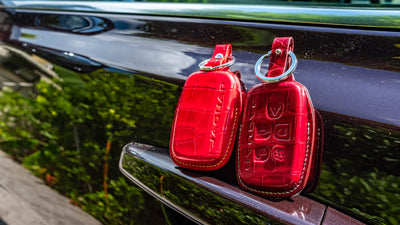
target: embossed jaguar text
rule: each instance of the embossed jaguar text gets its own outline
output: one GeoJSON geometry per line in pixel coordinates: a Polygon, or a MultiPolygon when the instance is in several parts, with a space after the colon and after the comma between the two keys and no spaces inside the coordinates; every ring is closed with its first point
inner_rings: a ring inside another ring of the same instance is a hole
{"type": "Polygon", "coordinates": [[[224,98],[225,91],[224,93],[225,87],[223,81],[220,85],[218,90],[219,94],[217,97],[217,102],[213,119],[213,127],[211,131],[211,138],[210,142],[211,144],[211,148],[214,148],[216,139],[216,135],[218,126],[220,119],[220,112],[222,111],[224,98]]]}

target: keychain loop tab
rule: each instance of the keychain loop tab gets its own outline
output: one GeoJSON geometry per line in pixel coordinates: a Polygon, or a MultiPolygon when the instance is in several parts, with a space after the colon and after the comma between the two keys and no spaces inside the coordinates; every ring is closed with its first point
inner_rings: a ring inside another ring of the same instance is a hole
{"type": "Polygon", "coordinates": [[[219,69],[224,67],[228,67],[234,64],[235,63],[235,59],[232,55],[232,48],[231,44],[219,44],[221,45],[216,45],[214,51],[212,58],[201,62],[199,66],[202,71],[211,71],[219,69]]]}
{"type": "Polygon", "coordinates": [[[294,53],[290,51],[288,53],[292,60],[292,62],[290,66],[285,72],[278,76],[270,77],[268,77],[264,75],[260,72],[261,68],[261,65],[264,59],[265,58],[270,57],[272,53],[270,50],[268,53],[259,58],[255,65],[255,73],[258,78],[262,81],[268,83],[275,83],[280,81],[286,78],[292,74],[296,68],[298,62],[296,57],[294,53]]]}

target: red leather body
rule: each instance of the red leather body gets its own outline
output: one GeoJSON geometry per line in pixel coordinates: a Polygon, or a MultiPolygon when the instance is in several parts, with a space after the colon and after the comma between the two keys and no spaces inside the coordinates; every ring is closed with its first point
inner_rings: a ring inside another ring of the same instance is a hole
{"type": "Polygon", "coordinates": [[[310,170],[310,160],[313,156],[315,129],[315,113],[307,89],[299,83],[291,79],[277,83],[270,84],[264,83],[257,85],[251,89],[247,95],[244,111],[237,156],[237,176],[240,186],[247,190],[266,196],[279,197],[285,197],[297,194],[304,188],[307,183],[310,170]]]}
{"type": "Polygon", "coordinates": [[[187,80],[182,91],[175,114],[170,143],[170,154],[173,161],[181,167],[198,170],[213,170],[221,168],[230,158],[235,141],[238,126],[245,94],[238,77],[227,68],[208,72],[201,71],[193,73],[187,80]]]}

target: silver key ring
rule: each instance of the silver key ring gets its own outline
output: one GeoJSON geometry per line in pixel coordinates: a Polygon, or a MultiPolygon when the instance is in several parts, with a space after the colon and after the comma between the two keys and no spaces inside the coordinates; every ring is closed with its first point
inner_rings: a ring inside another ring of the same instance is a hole
{"type": "Polygon", "coordinates": [[[200,63],[199,63],[198,67],[199,66],[201,70],[206,71],[210,71],[218,69],[224,67],[228,67],[232,66],[235,62],[236,61],[235,57],[231,56],[232,60],[220,65],[214,66],[215,67],[209,66],[205,66],[208,62],[210,59],[205,60],[200,63]]]}
{"type": "Polygon", "coordinates": [[[296,69],[298,61],[294,53],[290,51],[288,53],[292,60],[292,62],[288,70],[286,71],[282,74],[278,76],[272,77],[267,77],[260,72],[261,68],[261,65],[265,57],[270,57],[272,52],[270,50],[268,53],[259,58],[255,65],[255,73],[258,78],[263,81],[267,83],[275,83],[280,81],[286,78],[291,75],[292,75],[293,71],[296,69]]]}

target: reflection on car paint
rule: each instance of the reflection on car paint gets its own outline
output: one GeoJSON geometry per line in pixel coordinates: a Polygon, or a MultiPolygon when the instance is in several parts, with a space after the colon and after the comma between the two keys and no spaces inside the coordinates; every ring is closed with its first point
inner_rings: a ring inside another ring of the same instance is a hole
{"type": "Polygon", "coordinates": [[[327,130],[326,143],[327,151],[325,151],[324,160],[322,167],[321,180],[316,192],[310,196],[322,199],[339,208],[352,214],[359,214],[366,218],[371,222],[379,224],[387,224],[389,220],[393,222],[399,219],[392,216],[398,214],[398,208],[393,206],[400,204],[398,189],[398,185],[400,181],[400,174],[398,168],[400,156],[400,132],[391,130],[386,128],[369,126],[352,121],[335,121],[335,116],[330,116],[326,115],[330,118],[325,125],[327,130]]]}
{"type": "MultiPolygon", "coordinates": [[[[51,29],[81,34],[91,35],[96,34],[107,31],[113,28],[113,23],[106,19],[98,17],[90,16],[68,15],[43,14],[42,14],[35,16],[34,20],[35,26],[51,29]]],[[[31,19],[29,18],[23,17],[22,19],[31,19]]]]}
{"type": "Polygon", "coordinates": [[[338,33],[340,29],[332,28],[323,28],[321,32],[306,27],[282,26],[287,29],[279,28],[275,25],[261,24],[258,28],[252,23],[239,23],[234,26],[212,21],[194,20],[190,22],[163,18],[160,22],[155,18],[145,20],[132,16],[125,18],[114,17],[109,21],[120,24],[108,31],[91,36],[46,30],[22,24],[14,25],[8,40],[16,45],[26,45],[29,51],[38,47],[72,53],[110,67],[119,68],[174,83],[182,84],[187,76],[198,69],[197,65],[208,57],[216,43],[235,42],[237,62],[231,70],[241,70],[243,82],[250,88],[259,82],[253,74],[253,66],[262,53],[269,48],[274,36],[293,36],[296,40],[296,47],[294,51],[299,59],[299,66],[294,74],[296,79],[308,87],[314,104],[318,109],[390,124],[400,125],[400,121],[396,119],[400,106],[390,103],[400,101],[397,91],[398,87],[397,48],[396,49],[397,37],[391,36],[384,32],[379,35],[373,35],[367,32],[352,30],[347,31],[352,35],[338,33]],[[196,32],[199,28],[203,29],[200,35],[196,32]],[[180,32],[167,32],[171,29],[175,29],[180,32]],[[221,30],[227,31],[228,35],[221,34],[221,30]],[[32,39],[30,36],[41,37],[32,39]],[[373,51],[374,57],[370,56],[373,51]],[[348,96],[358,96],[353,98],[348,96]],[[382,92],[383,87],[386,91],[382,92]]]}

